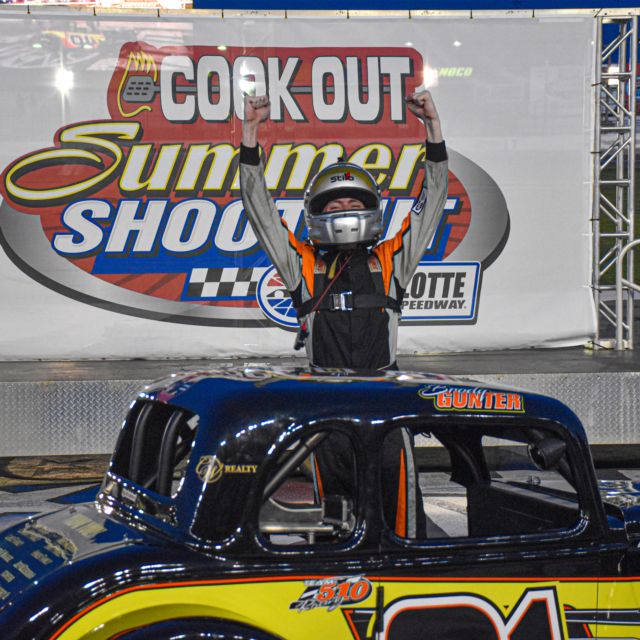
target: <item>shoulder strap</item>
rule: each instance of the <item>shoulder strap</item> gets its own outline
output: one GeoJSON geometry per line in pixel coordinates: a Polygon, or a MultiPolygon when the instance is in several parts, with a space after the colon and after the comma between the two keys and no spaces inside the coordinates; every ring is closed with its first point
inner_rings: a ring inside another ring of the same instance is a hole
{"type": "Polygon", "coordinates": [[[314,273],[314,292],[323,292],[322,298],[319,294],[295,307],[299,318],[317,310],[346,311],[363,308],[390,308],[397,312],[401,312],[401,306],[399,301],[386,295],[382,273],[382,268],[379,260],[375,254],[371,254],[368,259],[368,265],[375,288],[375,293],[369,294],[361,294],[341,293],[324,295],[327,293],[324,283],[326,278],[327,265],[321,257],[317,255],[314,273]]]}
{"type": "Polygon", "coordinates": [[[314,296],[319,295],[324,289],[324,285],[327,269],[326,263],[322,257],[317,253],[315,257],[314,272],[314,296]]]}
{"type": "Polygon", "coordinates": [[[386,293],[382,273],[382,266],[377,256],[373,252],[368,259],[368,266],[374,283],[376,294],[386,296],[386,293]]]}

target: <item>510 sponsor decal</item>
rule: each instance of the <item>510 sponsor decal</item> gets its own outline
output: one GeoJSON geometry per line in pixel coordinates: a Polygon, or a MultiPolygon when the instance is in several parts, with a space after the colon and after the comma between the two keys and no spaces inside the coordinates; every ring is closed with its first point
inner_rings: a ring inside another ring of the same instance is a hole
{"type": "Polygon", "coordinates": [[[299,598],[290,604],[289,608],[301,612],[319,608],[325,608],[329,611],[333,611],[339,607],[359,603],[365,600],[371,595],[373,588],[371,582],[362,576],[351,576],[347,577],[334,577],[321,579],[305,580],[305,590],[299,598]]]}
{"type": "MultiPolygon", "coordinates": [[[[109,119],[69,123],[56,132],[51,146],[27,153],[6,166],[1,178],[0,241],[10,258],[28,275],[61,293],[113,311],[174,322],[235,326],[256,326],[271,322],[286,328],[292,325],[289,311],[269,303],[280,294],[273,278],[262,280],[271,266],[247,221],[239,195],[238,160],[243,92],[269,93],[273,110],[263,138],[265,177],[283,219],[298,237],[304,238],[303,197],[306,184],[318,170],[341,157],[369,169],[382,189],[387,236],[393,235],[420,196],[424,161],[423,126],[406,111],[404,97],[422,84],[423,58],[410,47],[268,48],[219,50],[216,46],[174,46],[157,48],[140,41],[123,44],[111,81],[105,91],[109,119]],[[271,290],[259,292],[261,280],[271,290]]],[[[494,181],[478,166],[451,149],[449,193],[440,225],[403,303],[405,320],[418,323],[475,321],[482,272],[498,256],[508,236],[509,217],[504,198],[494,181]]]]}

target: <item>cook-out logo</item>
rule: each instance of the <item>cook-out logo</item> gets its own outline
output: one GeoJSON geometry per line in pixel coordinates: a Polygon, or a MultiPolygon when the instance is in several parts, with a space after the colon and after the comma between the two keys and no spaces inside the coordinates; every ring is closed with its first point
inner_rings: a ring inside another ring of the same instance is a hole
{"type": "Polygon", "coordinates": [[[432,400],[436,409],[443,411],[501,412],[510,413],[524,413],[524,400],[522,395],[514,392],[498,391],[477,388],[473,389],[435,385],[427,385],[418,392],[420,397],[432,400]]]}
{"type": "MultiPolygon", "coordinates": [[[[410,48],[268,48],[250,50],[209,46],[155,48],[141,42],[125,43],[105,95],[110,119],[67,124],[54,135],[53,146],[27,153],[4,169],[0,186],[4,199],[0,212],[0,241],[10,258],[31,277],[64,294],[114,311],[169,321],[199,324],[255,326],[271,322],[290,328],[290,316],[257,300],[259,280],[271,266],[247,221],[239,194],[238,157],[244,92],[271,95],[271,122],[265,124],[262,142],[266,181],[284,220],[298,237],[304,237],[303,198],[305,185],[318,170],[341,158],[363,166],[372,173],[382,189],[387,237],[393,235],[422,195],[424,126],[406,111],[404,97],[422,84],[422,58],[410,48]]],[[[473,322],[476,316],[481,272],[498,256],[509,232],[509,217],[504,199],[494,181],[478,166],[450,149],[450,188],[441,223],[404,302],[404,320],[415,322],[473,322]]]]}

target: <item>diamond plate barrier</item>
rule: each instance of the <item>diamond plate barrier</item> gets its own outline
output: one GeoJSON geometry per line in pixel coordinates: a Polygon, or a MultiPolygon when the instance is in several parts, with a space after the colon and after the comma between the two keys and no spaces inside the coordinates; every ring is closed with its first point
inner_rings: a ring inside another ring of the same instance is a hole
{"type": "Polygon", "coordinates": [[[108,453],[112,451],[129,404],[146,381],[85,380],[83,381],[13,382],[0,383],[0,434],[1,440],[0,455],[6,456],[82,454],[91,453],[108,453]]]}
{"type": "MultiPolygon", "coordinates": [[[[0,456],[19,456],[111,453],[129,404],[148,380],[85,380],[80,381],[22,382],[0,382],[0,456]]],[[[614,373],[474,375],[477,380],[530,390],[555,397],[567,404],[582,420],[592,444],[623,444],[640,442],[640,429],[637,418],[640,413],[640,373],[633,372],[614,373]]]]}
{"type": "Polygon", "coordinates": [[[537,392],[557,398],[571,408],[581,420],[585,428],[591,444],[623,444],[640,442],[640,427],[638,420],[640,413],[640,372],[616,372],[614,373],[592,373],[476,375],[474,379],[506,385],[537,392]]]}

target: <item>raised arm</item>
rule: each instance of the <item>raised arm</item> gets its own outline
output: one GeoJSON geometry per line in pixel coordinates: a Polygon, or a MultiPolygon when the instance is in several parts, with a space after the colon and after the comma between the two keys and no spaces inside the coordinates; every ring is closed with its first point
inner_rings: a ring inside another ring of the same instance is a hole
{"type": "Polygon", "coordinates": [[[432,97],[429,91],[423,90],[407,96],[406,103],[409,110],[425,124],[426,143],[425,179],[422,191],[411,210],[402,223],[401,228],[395,236],[378,245],[374,250],[380,259],[383,267],[383,276],[388,290],[392,273],[401,288],[406,288],[426,249],[431,242],[438,227],[447,198],[448,178],[448,167],[446,150],[439,116],[432,97]]]}
{"type": "Polygon", "coordinates": [[[428,90],[424,90],[413,93],[406,97],[407,106],[414,115],[424,122],[426,130],[426,139],[432,143],[439,143],[443,142],[442,130],[439,116],[431,94],[428,90]]]}
{"type": "Polygon", "coordinates": [[[258,143],[258,134],[261,123],[265,122],[268,118],[270,113],[270,102],[268,96],[251,96],[245,95],[244,104],[244,117],[242,131],[242,144],[247,147],[256,147],[258,143]]]}
{"type": "Polygon", "coordinates": [[[269,96],[245,96],[244,107],[244,118],[242,132],[242,145],[240,151],[240,179],[241,193],[244,209],[260,245],[276,268],[287,288],[292,291],[299,285],[301,277],[301,256],[306,251],[312,251],[310,247],[296,239],[280,215],[266,186],[258,145],[260,124],[268,119],[270,111],[269,96]]]}

